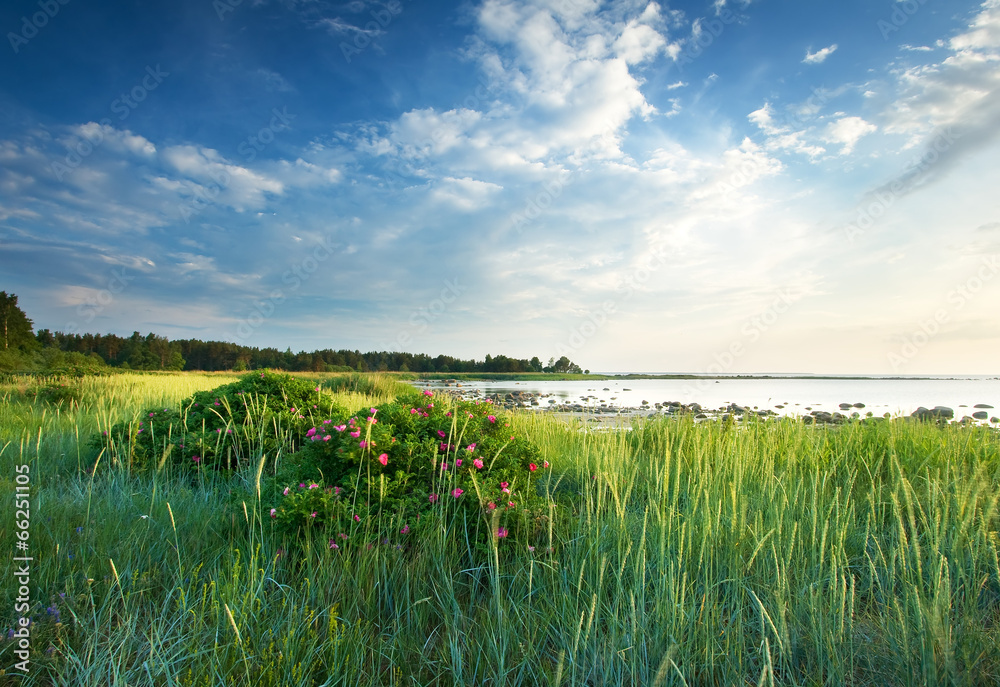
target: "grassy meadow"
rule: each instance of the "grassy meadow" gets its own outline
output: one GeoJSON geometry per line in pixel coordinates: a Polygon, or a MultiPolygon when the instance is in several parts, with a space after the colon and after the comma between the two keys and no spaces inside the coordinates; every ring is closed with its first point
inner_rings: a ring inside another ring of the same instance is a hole
{"type": "MultiPolygon", "coordinates": [[[[90,438],[150,406],[173,406],[194,392],[235,380],[233,375],[176,373],[49,380],[19,378],[0,383],[0,483],[7,508],[0,524],[0,670],[0,685],[689,685],[1000,685],[1000,435],[987,427],[891,421],[812,427],[793,420],[695,423],[690,417],[650,419],[625,430],[595,432],[542,414],[514,413],[510,428],[536,442],[551,467],[539,484],[550,504],[546,542],[530,547],[512,538],[470,542],[465,524],[455,517],[417,543],[373,542],[371,546],[332,551],[329,531],[291,541],[279,537],[255,486],[275,470],[275,455],[238,474],[133,473],[92,449],[90,438]],[[6,634],[18,625],[14,498],[18,465],[30,466],[31,652],[29,674],[15,670],[17,642],[6,634]],[[34,387],[72,386],[76,397],[47,401],[34,387]]],[[[402,384],[388,375],[327,379],[338,402],[353,410],[392,400],[402,384]]]]}

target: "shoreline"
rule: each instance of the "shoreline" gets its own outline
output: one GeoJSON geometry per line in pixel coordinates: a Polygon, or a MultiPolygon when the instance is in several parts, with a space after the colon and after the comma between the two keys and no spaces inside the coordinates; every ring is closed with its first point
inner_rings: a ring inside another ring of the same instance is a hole
{"type": "Polygon", "coordinates": [[[689,416],[696,421],[723,421],[744,422],[751,417],[760,420],[780,418],[797,420],[806,424],[837,425],[849,422],[928,421],[945,424],[996,426],[1000,430],[1000,414],[989,404],[977,404],[971,407],[959,406],[971,413],[958,418],[953,408],[945,406],[919,407],[910,414],[894,414],[887,412],[877,415],[866,408],[866,403],[839,403],[839,411],[818,410],[806,405],[800,409],[804,412],[783,413],[775,412],[789,407],[783,404],[776,404],[773,409],[732,403],[714,408],[695,402],[685,404],[678,401],[659,402],[637,406],[594,405],[576,402],[559,402],[548,398],[546,405],[541,402],[549,395],[523,391],[490,394],[475,388],[462,388],[461,384],[447,384],[440,392],[457,399],[467,401],[487,401],[505,410],[534,413],[544,413],[565,421],[577,420],[587,423],[596,423],[602,428],[631,422],[636,419],[678,418],[689,416]]]}

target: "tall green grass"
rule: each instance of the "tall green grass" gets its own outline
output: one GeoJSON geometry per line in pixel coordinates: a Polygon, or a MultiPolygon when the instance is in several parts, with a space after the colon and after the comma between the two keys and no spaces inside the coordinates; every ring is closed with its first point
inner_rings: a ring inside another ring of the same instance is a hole
{"type": "MultiPolygon", "coordinates": [[[[268,504],[256,501],[258,479],[274,468],[269,457],[230,479],[207,474],[197,480],[167,472],[143,479],[95,462],[84,440],[111,420],[228,380],[181,376],[120,381],[91,380],[79,410],[26,405],[13,390],[0,396],[0,482],[12,495],[15,464],[30,462],[33,485],[31,545],[34,610],[32,673],[10,684],[69,685],[695,685],[718,684],[858,685],[997,684],[1000,680],[1000,439],[988,428],[889,422],[822,428],[781,420],[742,425],[661,419],[618,431],[595,432],[539,414],[518,414],[507,421],[538,443],[552,468],[538,481],[552,505],[535,541],[469,541],[467,524],[448,515],[444,500],[440,527],[416,544],[405,537],[329,549],[334,532],[317,531],[294,543],[273,534],[268,504]]],[[[382,402],[394,388],[357,383],[336,400],[355,409],[382,402]]],[[[0,620],[13,626],[13,581],[0,587],[0,620]]],[[[12,645],[0,640],[0,667],[11,675],[12,645]]],[[[11,521],[0,525],[0,545],[14,551],[11,521]]],[[[4,580],[12,580],[10,555],[0,565],[4,580]]]]}

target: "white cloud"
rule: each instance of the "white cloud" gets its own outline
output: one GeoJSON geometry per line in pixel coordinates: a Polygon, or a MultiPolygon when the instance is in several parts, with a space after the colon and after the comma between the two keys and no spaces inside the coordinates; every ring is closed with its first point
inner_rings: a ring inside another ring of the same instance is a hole
{"type": "Polygon", "coordinates": [[[995,119],[1000,113],[1000,103],[990,104],[1000,87],[1000,0],[987,0],[966,30],[950,39],[945,45],[950,53],[944,59],[903,69],[896,73],[899,94],[886,113],[885,131],[907,135],[907,147],[918,145],[934,130],[949,126],[971,126],[978,131],[985,126],[996,132],[995,119]],[[994,114],[977,111],[984,106],[994,114]]]}
{"type": "Polygon", "coordinates": [[[806,64],[819,64],[824,62],[833,52],[837,50],[838,45],[835,43],[827,47],[821,49],[814,53],[807,49],[806,55],[802,62],[806,64]]]}
{"type": "Polygon", "coordinates": [[[282,195],[286,187],[282,182],[233,163],[213,149],[190,145],[179,145],[167,148],[163,153],[163,159],[173,169],[196,183],[191,189],[195,196],[214,198],[229,205],[239,211],[251,208],[255,209],[263,206],[266,194],[282,195]]]}
{"type": "Polygon", "coordinates": [[[432,200],[447,203],[462,211],[470,211],[481,209],[490,196],[502,190],[502,186],[496,184],[469,178],[457,178],[447,177],[438,182],[431,193],[432,200]]]}
{"type": "Polygon", "coordinates": [[[625,16],[621,7],[603,12],[597,2],[567,2],[535,5],[503,0],[486,0],[475,15],[481,37],[470,51],[490,80],[494,90],[503,100],[482,103],[477,109],[442,112],[435,109],[411,110],[390,125],[391,148],[406,154],[442,155],[461,145],[470,147],[477,159],[524,165],[561,155],[579,161],[588,158],[622,158],[620,147],[624,125],[634,116],[652,117],[657,113],[641,92],[641,79],[632,71],[670,49],[661,27],[663,20],[657,3],[642,4],[634,16],[625,16]]]}
{"type": "Polygon", "coordinates": [[[850,154],[859,140],[863,137],[876,131],[878,127],[857,116],[844,116],[826,126],[823,139],[829,142],[843,145],[840,155],[850,154]]]}

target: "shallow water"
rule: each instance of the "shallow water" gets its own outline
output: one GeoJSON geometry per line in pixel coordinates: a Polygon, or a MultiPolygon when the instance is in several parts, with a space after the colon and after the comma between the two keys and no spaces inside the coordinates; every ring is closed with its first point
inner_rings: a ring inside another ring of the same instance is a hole
{"type": "MultiPolygon", "coordinates": [[[[1000,377],[971,377],[957,378],[907,379],[868,378],[864,379],[812,379],[771,377],[766,379],[729,378],[608,380],[600,381],[461,381],[460,391],[478,390],[487,395],[502,394],[518,391],[550,396],[539,399],[541,408],[550,405],[549,401],[597,406],[603,403],[615,408],[640,408],[644,399],[652,409],[653,404],[674,401],[685,403],[697,402],[706,408],[718,408],[734,403],[746,407],[772,410],[784,415],[805,415],[811,410],[881,415],[908,415],[919,407],[947,406],[954,410],[956,419],[983,409],[991,416],[1000,416],[1000,377]],[[839,409],[841,403],[865,403],[865,408],[839,409]],[[994,408],[981,409],[972,408],[976,404],[988,404],[994,408]]],[[[445,382],[417,382],[421,388],[445,388],[445,382]]]]}

